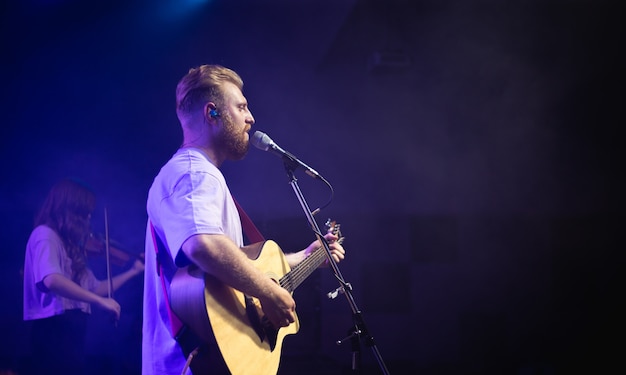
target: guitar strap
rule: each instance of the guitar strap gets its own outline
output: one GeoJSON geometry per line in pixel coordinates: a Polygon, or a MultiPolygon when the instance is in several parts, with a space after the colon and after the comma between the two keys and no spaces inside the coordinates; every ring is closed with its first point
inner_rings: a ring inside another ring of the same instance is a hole
{"type": "Polygon", "coordinates": [[[170,306],[169,298],[166,291],[166,282],[165,277],[163,272],[163,268],[159,251],[159,246],[157,238],[152,222],[149,222],[152,237],[156,254],[157,266],[157,272],[160,276],[161,284],[165,299],[168,311],[168,315],[170,319],[172,337],[176,337],[181,330],[183,324],[178,317],[172,310],[170,306]]]}
{"type": "Polygon", "coordinates": [[[264,236],[260,232],[246,213],[236,200],[233,198],[235,204],[239,213],[242,224],[244,234],[245,234],[251,244],[252,243],[261,242],[265,240],[264,236]]]}

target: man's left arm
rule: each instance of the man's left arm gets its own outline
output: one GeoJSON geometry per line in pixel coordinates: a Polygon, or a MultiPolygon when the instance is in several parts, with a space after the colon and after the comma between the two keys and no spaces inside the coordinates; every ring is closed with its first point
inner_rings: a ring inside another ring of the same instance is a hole
{"type": "MultiPolygon", "coordinates": [[[[290,267],[293,267],[302,261],[322,246],[318,240],[315,240],[306,248],[300,251],[292,253],[286,253],[285,255],[288,263],[290,267]]],[[[330,247],[332,257],[337,263],[341,261],[345,258],[345,250],[339,241],[336,241],[340,238],[338,236],[332,233],[327,233],[324,237],[329,244],[329,249],[330,247]]],[[[327,265],[327,262],[322,263],[327,265]]]]}

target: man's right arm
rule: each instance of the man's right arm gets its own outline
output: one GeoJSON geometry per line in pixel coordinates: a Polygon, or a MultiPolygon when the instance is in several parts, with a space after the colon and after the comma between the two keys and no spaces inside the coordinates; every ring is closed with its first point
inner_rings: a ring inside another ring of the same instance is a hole
{"type": "Polygon", "coordinates": [[[286,326],[295,321],[295,302],[289,292],[254,266],[244,253],[234,242],[224,235],[197,234],[187,239],[182,246],[182,250],[188,258],[204,271],[216,277],[225,284],[246,294],[259,299],[264,312],[268,319],[277,327],[286,326]]]}

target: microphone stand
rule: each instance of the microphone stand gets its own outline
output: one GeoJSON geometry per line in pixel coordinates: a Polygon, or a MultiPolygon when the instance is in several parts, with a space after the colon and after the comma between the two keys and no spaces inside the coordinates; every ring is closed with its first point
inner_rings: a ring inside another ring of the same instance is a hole
{"type": "Polygon", "coordinates": [[[355,325],[348,330],[348,336],[335,342],[338,346],[349,340],[352,348],[352,371],[356,373],[360,370],[360,339],[364,342],[366,346],[372,350],[374,355],[383,374],[389,375],[389,372],[375,343],[374,339],[370,334],[364,321],[362,313],[355,303],[352,293],[352,287],[350,283],[345,282],[336,262],[333,259],[328,243],[321,234],[319,227],[298,185],[294,172],[299,165],[296,160],[289,158],[284,158],[284,164],[290,180],[289,184],[291,185],[303,209],[311,227],[326,251],[326,255],[329,263],[339,283],[339,287],[332,292],[328,293],[328,297],[333,299],[339,294],[345,295],[352,311],[352,318],[355,325]]]}

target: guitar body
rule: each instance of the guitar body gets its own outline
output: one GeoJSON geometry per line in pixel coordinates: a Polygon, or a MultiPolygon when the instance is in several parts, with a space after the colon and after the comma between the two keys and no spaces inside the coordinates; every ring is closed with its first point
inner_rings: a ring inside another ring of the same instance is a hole
{"type": "MultiPolygon", "coordinates": [[[[246,296],[241,292],[226,285],[211,275],[187,268],[179,269],[171,284],[171,307],[181,320],[206,342],[216,341],[224,361],[233,375],[244,374],[276,374],[279,366],[283,339],[286,335],[295,333],[300,329],[298,320],[286,327],[276,330],[265,320],[258,300],[246,296]]],[[[290,268],[281,249],[274,241],[269,240],[251,246],[244,250],[252,260],[255,266],[277,281],[289,272],[290,268]]]]}

